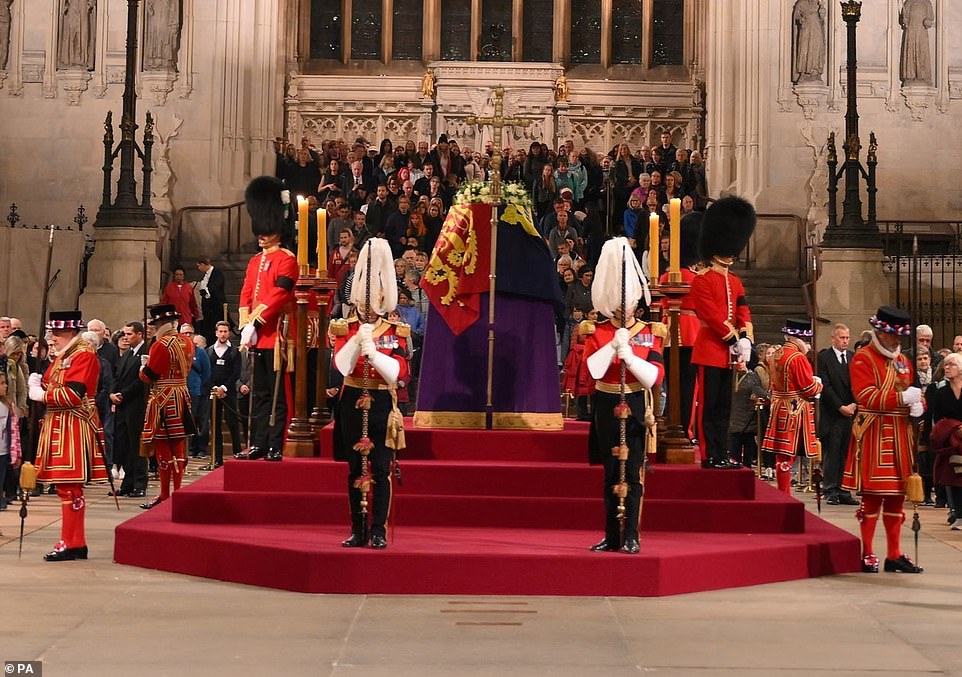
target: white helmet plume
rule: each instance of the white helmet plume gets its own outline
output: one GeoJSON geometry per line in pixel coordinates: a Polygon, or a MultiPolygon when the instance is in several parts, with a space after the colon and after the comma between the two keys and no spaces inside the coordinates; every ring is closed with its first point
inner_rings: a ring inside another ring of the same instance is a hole
{"type": "Polygon", "coordinates": [[[370,292],[371,308],[377,315],[385,315],[396,308],[398,299],[398,289],[393,257],[389,243],[384,238],[371,238],[363,244],[358,257],[351,289],[351,303],[359,308],[364,306],[367,286],[367,277],[370,270],[371,278],[370,292]]]}
{"type": "Polygon", "coordinates": [[[629,310],[638,306],[639,300],[643,298],[646,306],[650,306],[651,299],[647,281],[639,263],[624,236],[609,240],[604,245],[595,272],[591,291],[593,307],[602,315],[611,318],[616,311],[621,311],[621,290],[624,260],[625,266],[625,301],[629,310]]]}

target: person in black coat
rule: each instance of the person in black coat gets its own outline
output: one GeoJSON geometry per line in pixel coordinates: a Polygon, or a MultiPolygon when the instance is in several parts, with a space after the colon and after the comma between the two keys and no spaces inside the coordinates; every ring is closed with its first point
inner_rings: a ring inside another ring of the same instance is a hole
{"type": "Polygon", "coordinates": [[[820,351],[817,358],[817,374],[821,378],[823,387],[820,402],[819,435],[822,445],[823,490],[828,504],[858,505],[858,501],[847,492],[841,489],[841,480],[847,457],[853,419],[857,408],[851,388],[849,364],[854,354],[848,347],[850,336],[849,327],[837,323],[833,328],[831,346],[820,351]]]}
{"type": "Polygon", "coordinates": [[[137,498],[145,496],[147,484],[147,460],[140,455],[140,433],[144,425],[147,395],[147,387],[139,378],[142,357],[146,357],[148,351],[142,322],[134,321],[123,327],[124,337],[130,347],[119,361],[110,399],[115,406],[114,427],[114,462],[123,468],[124,476],[117,495],[137,498]]]}
{"type": "Polygon", "coordinates": [[[242,357],[237,349],[229,342],[230,326],[222,321],[216,324],[216,342],[207,349],[211,365],[211,387],[218,391],[218,401],[214,419],[214,428],[210,431],[214,441],[215,457],[215,467],[220,467],[223,463],[223,451],[222,422],[226,419],[231,436],[233,455],[239,455],[241,450],[239,423],[237,413],[237,385],[240,378],[242,357]]]}
{"type": "Polygon", "coordinates": [[[204,336],[210,346],[216,341],[215,331],[216,324],[224,319],[224,311],[227,301],[224,276],[222,272],[213,266],[210,257],[202,256],[197,259],[196,267],[203,276],[197,286],[198,291],[201,298],[201,311],[204,319],[195,322],[195,331],[204,336]]]}

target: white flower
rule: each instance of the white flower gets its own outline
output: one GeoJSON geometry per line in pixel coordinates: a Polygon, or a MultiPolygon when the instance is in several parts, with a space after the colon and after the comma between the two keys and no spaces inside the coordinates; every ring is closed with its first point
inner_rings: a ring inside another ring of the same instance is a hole
{"type": "Polygon", "coordinates": [[[282,190],[280,195],[282,204],[290,204],[290,190],[282,190]]]}

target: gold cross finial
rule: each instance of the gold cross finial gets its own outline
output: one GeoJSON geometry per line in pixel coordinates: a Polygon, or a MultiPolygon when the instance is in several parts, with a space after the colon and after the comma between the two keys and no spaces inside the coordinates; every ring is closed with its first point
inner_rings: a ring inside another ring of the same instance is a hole
{"type": "Polygon", "coordinates": [[[501,148],[504,128],[518,127],[526,127],[533,121],[527,118],[515,117],[505,117],[503,111],[504,95],[505,91],[502,85],[498,84],[494,89],[494,113],[490,116],[469,116],[463,120],[467,124],[479,127],[489,125],[493,128],[493,147],[494,151],[491,161],[491,173],[492,195],[496,200],[500,198],[500,173],[502,161],[501,148]]]}

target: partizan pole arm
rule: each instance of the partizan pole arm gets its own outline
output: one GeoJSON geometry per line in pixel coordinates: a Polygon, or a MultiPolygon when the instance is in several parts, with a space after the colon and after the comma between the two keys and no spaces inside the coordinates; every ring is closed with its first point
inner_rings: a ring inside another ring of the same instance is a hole
{"type": "Polygon", "coordinates": [[[41,314],[39,324],[38,339],[45,337],[46,322],[50,284],[50,276],[52,265],[52,261],[55,225],[51,224],[49,228],[49,233],[47,254],[43,284],[41,314]]]}

